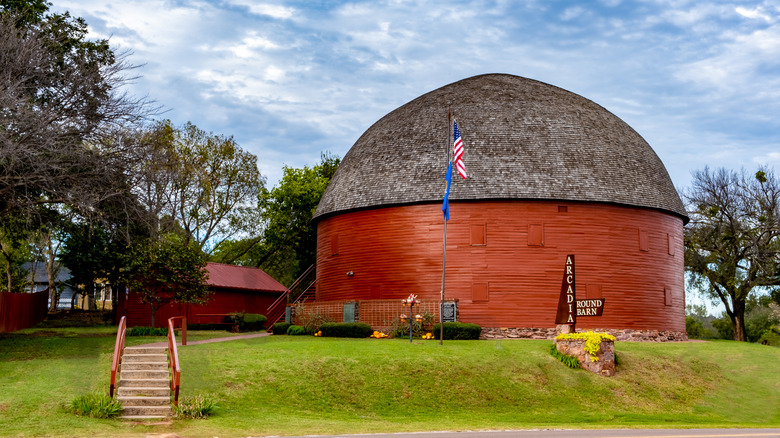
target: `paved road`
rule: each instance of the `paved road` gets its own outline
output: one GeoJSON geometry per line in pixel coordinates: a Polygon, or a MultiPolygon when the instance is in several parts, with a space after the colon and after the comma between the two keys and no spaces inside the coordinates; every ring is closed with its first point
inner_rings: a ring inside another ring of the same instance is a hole
{"type": "Polygon", "coordinates": [[[525,430],[503,431],[463,432],[434,432],[383,434],[349,435],[322,436],[319,438],[731,438],[780,438],[780,429],[654,429],[650,430],[642,429],[620,429],[618,430],[525,430]]]}

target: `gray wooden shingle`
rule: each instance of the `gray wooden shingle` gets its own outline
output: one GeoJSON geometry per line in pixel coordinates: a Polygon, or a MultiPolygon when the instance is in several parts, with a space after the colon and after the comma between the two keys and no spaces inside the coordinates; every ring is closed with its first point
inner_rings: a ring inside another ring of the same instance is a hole
{"type": "Polygon", "coordinates": [[[544,200],[601,202],[663,210],[687,219],[684,207],[665,167],[648,143],[626,123],[599,105],[576,94],[542,82],[507,74],[490,74],[472,77],[450,84],[421,96],[386,115],[367,130],[344,157],[315,213],[315,220],[341,212],[370,208],[441,201],[445,187],[444,176],[447,167],[448,129],[447,113],[450,106],[457,120],[465,147],[464,159],[469,177],[466,181],[454,175],[450,200],[544,200]]]}

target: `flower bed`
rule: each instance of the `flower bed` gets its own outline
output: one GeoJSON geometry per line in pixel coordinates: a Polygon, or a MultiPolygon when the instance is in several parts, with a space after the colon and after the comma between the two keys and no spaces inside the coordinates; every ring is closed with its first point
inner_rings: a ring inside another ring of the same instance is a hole
{"type": "Polygon", "coordinates": [[[561,353],[568,356],[576,357],[580,363],[581,367],[589,371],[606,376],[613,376],[615,373],[615,362],[614,337],[605,333],[586,332],[582,333],[561,334],[556,337],[555,341],[556,349],[561,353]]]}

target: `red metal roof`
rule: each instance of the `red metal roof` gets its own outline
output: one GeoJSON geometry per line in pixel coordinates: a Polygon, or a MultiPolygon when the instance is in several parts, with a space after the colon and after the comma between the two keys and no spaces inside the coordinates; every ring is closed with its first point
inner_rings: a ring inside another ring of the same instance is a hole
{"type": "Polygon", "coordinates": [[[287,291],[286,287],[272,278],[272,277],[260,269],[251,267],[236,266],[210,262],[205,266],[209,273],[207,284],[214,287],[272,292],[277,292],[282,293],[287,291]]]}

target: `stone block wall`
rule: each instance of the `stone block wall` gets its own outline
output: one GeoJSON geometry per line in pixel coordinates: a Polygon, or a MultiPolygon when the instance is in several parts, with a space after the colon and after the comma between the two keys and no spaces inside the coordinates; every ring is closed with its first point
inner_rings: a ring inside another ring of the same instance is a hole
{"type": "MultiPolygon", "coordinates": [[[[593,331],[607,333],[615,337],[617,341],[663,342],[676,342],[689,340],[685,332],[649,330],[615,329],[588,329],[586,330],[577,330],[577,332],[593,331]]],[[[480,339],[554,339],[558,333],[555,328],[493,328],[483,327],[480,339]]]]}
{"type": "Polygon", "coordinates": [[[570,356],[576,357],[579,361],[582,368],[597,374],[609,377],[615,375],[615,356],[614,341],[605,340],[601,342],[599,351],[597,355],[597,360],[593,361],[590,354],[585,349],[585,340],[574,340],[569,339],[565,340],[555,340],[556,349],[561,353],[570,356]]]}

